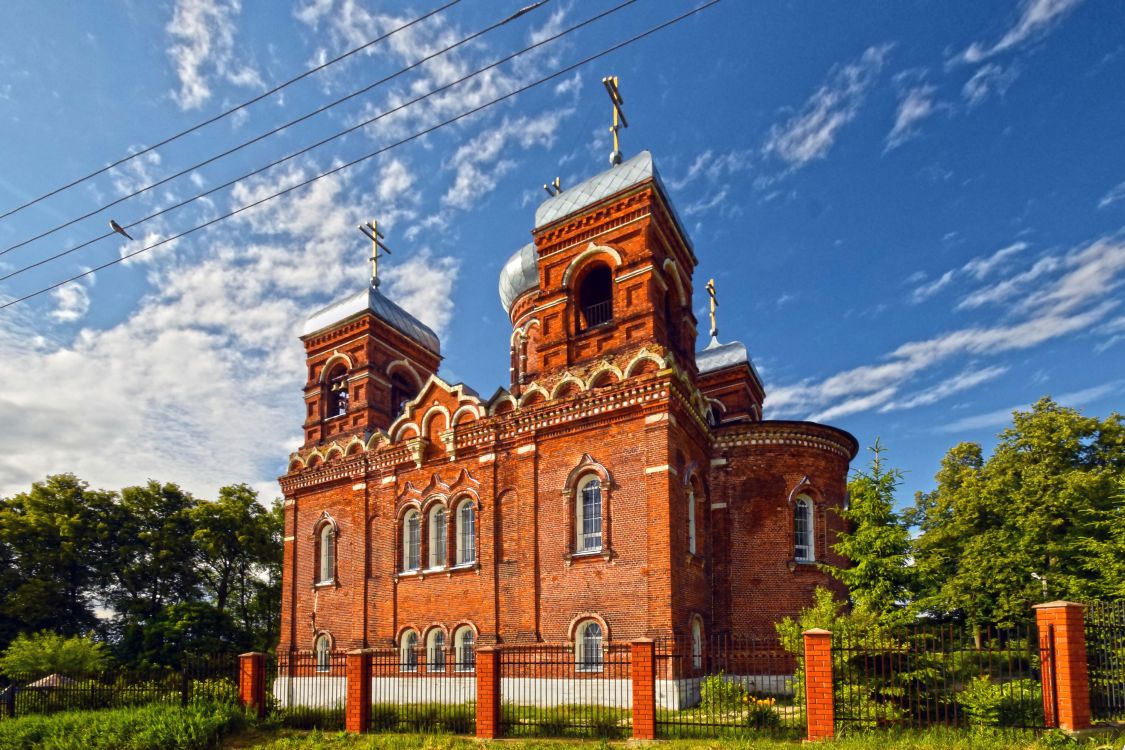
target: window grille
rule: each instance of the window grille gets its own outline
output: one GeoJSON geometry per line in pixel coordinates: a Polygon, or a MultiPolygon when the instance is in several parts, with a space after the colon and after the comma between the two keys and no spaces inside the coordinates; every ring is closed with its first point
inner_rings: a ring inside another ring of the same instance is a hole
{"type": "Polygon", "coordinates": [[[577,644],[577,661],[576,670],[586,672],[601,672],[603,665],[603,653],[602,649],[603,639],[602,629],[598,623],[592,621],[584,624],[581,628],[577,644]]]}
{"type": "Polygon", "coordinates": [[[430,637],[427,671],[434,672],[444,672],[446,666],[445,643],[444,632],[435,629],[430,637]]]}
{"type": "Polygon", "coordinates": [[[458,516],[459,537],[458,542],[458,564],[467,564],[475,561],[475,509],[471,501],[466,501],[459,507],[458,516]]]}
{"type": "Polygon", "coordinates": [[[446,562],[446,517],[445,508],[437,507],[431,512],[430,545],[430,568],[439,568],[445,566],[446,562]]]}
{"type": "Polygon", "coordinates": [[[794,505],[794,557],[800,561],[813,561],[812,504],[806,497],[800,497],[794,505]]]}
{"type": "Polygon", "coordinates": [[[418,668],[418,655],[417,650],[418,636],[414,631],[409,631],[403,636],[400,657],[400,670],[404,672],[416,672],[418,668]]]}
{"type": "Polygon", "coordinates": [[[602,503],[600,481],[595,478],[586,483],[582,488],[580,495],[579,551],[595,551],[600,549],[602,545],[602,503]]]}
{"type": "Polygon", "coordinates": [[[411,511],[406,517],[404,525],[404,569],[408,571],[417,570],[420,566],[421,539],[420,518],[417,511],[411,511]]]}
{"type": "Polygon", "coordinates": [[[325,635],[320,635],[316,640],[314,647],[316,658],[316,668],[317,672],[329,672],[331,668],[330,643],[330,639],[325,635]]]}
{"type": "Polygon", "coordinates": [[[319,567],[317,579],[318,584],[330,582],[334,579],[334,529],[330,523],[325,523],[320,532],[320,545],[319,567]]]}
{"type": "Polygon", "coordinates": [[[475,635],[471,628],[464,627],[457,632],[455,639],[456,645],[456,667],[457,671],[473,671],[475,668],[475,653],[474,649],[475,641],[475,635]]]}

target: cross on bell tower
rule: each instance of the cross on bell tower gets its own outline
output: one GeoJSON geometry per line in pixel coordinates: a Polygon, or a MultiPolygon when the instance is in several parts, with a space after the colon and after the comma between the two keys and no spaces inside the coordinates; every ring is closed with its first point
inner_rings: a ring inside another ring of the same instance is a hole
{"type": "Polygon", "coordinates": [[[383,242],[385,236],[379,231],[377,220],[372,220],[357,227],[372,243],[371,255],[370,259],[371,265],[371,284],[374,288],[379,286],[378,271],[378,261],[380,249],[387,255],[391,254],[390,250],[383,242]]]}

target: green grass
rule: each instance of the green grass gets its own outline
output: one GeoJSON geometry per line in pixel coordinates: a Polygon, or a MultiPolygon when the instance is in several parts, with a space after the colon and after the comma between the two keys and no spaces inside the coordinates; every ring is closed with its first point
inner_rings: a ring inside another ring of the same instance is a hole
{"type": "Polygon", "coordinates": [[[141,707],[90,711],[71,711],[45,715],[34,715],[0,721],[0,750],[26,750],[31,747],[46,750],[202,750],[215,746],[222,736],[233,732],[245,726],[245,717],[238,707],[228,704],[197,704],[185,708],[155,705],[141,707]]]}

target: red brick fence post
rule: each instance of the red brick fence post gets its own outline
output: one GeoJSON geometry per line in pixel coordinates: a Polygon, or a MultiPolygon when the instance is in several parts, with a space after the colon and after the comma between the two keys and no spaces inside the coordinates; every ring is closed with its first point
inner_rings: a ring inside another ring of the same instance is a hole
{"type": "Polygon", "coordinates": [[[831,632],[823,629],[811,629],[804,632],[805,687],[807,730],[807,740],[812,741],[833,738],[835,733],[833,673],[831,637],[831,632]]]}
{"type": "Polygon", "coordinates": [[[494,739],[501,735],[501,684],[500,651],[497,647],[479,647],[476,652],[476,737],[481,738],[494,739]]]}
{"type": "Polygon", "coordinates": [[[1084,605],[1072,602],[1056,601],[1034,605],[1040,640],[1042,691],[1046,723],[1068,731],[1077,731],[1090,728],[1092,720],[1084,627],[1084,605]]]}
{"type": "Polygon", "coordinates": [[[631,677],[633,740],[654,740],[656,735],[655,728],[655,642],[650,639],[639,639],[631,643],[631,677]]]}
{"type": "Polygon", "coordinates": [[[256,712],[258,718],[264,718],[266,709],[265,692],[266,681],[265,676],[266,654],[257,652],[240,654],[239,675],[239,701],[242,706],[256,712]]]}
{"type": "Polygon", "coordinates": [[[346,681],[345,726],[346,732],[365,733],[369,731],[371,715],[372,681],[372,649],[355,649],[347,652],[345,665],[346,681]]]}

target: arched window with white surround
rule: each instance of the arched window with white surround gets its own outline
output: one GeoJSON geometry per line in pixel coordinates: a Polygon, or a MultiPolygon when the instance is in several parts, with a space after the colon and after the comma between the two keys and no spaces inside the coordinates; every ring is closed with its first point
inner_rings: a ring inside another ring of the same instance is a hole
{"type": "Polygon", "coordinates": [[[428,568],[444,568],[447,561],[446,547],[447,519],[445,506],[438,504],[430,510],[428,527],[429,539],[429,555],[428,568]]]}
{"type": "Polygon", "coordinates": [[[446,655],[445,650],[446,644],[444,632],[440,628],[434,627],[427,636],[427,672],[436,673],[444,672],[446,668],[446,655]]]}
{"type": "Polygon", "coordinates": [[[603,633],[601,625],[595,620],[587,620],[579,624],[576,631],[575,646],[576,670],[582,672],[601,672],[603,668],[603,633]]]}
{"type": "Polygon", "coordinates": [[[703,662],[703,631],[702,620],[697,616],[691,620],[691,644],[692,664],[693,668],[698,669],[702,668],[703,662]]]}
{"type": "Polygon", "coordinates": [[[814,552],[813,501],[807,496],[803,495],[798,497],[794,504],[794,556],[797,561],[804,562],[812,562],[814,558],[814,552]]]}
{"type": "Polygon", "coordinates": [[[687,513],[688,549],[691,554],[697,554],[698,550],[696,506],[695,490],[690,486],[686,490],[687,513]]]}
{"type": "Polygon", "coordinates": [[[330,637],[326,634],[319,634],[314,643],[314,652],[317,672],[329,672],[331,668],[331,642],[330,637]]]}
{"type": "Polygon", "coordinates": [[[475,634],[472,628],[468,626],[463,626],[456,630],[454,635],[455,655],[455,670],[459,672],[471,672],[475,670],[475,634]]]}
{"type": "Polygon", "coordinates": [[[456,565],[467,565],[476,562],[476,511],[472,498],[465,498],[456,506],[455,515],[456,565]]]}
{"type": "Polygon", "coordinates": [[[602,513],[602,490],[600,477],[590,474],[580,482],[576,499],[576,553],[593,552],[601,551],[603,542],[602,513]]]}
{"type": "Polygon", "coordinates": [[[334,366],[326,379],[327,387],[327,399],[326,418],[341,416],[347,413],[349,404],[348,395],[347,368],[342,362],[334,366]]]}
{"type": "Polygon", "coordinates": [[[324,522],[321,527],[318,536],[318,550],[316,583],[321,584],[330,583],[334,581],[335,559],[335,529],[332,523],[324,522]]]}
{"type": "Polygon", "coordinates": [[[416,632],[412,630],[408,630],[402,636],[400,646],[400,671],[405,672],[416,672],[418,669],[418,636],[416,632]]]}
{"type": "Polygon", "coordinates": [[[415,571],[419,569],[421,564],[421,517],[418,509],[411,509],[404,515],[402,536],[403,548],[403,571],[415,571]]]}

